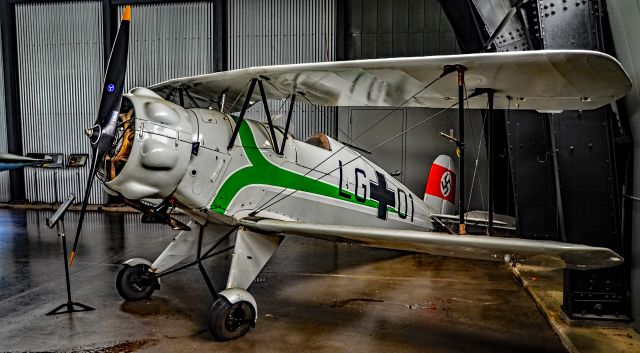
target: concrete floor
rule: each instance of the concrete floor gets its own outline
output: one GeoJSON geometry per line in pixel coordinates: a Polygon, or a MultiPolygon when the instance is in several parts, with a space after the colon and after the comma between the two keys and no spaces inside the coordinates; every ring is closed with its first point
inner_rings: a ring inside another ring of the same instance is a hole
{"type": "MultiPolygon", "coordinates": [[[[380,352],[564,352],[564,348],[534,304],[503,264],[443,258],[345,245],[295,237],[287,238],[250,290],[258,302],[259,318],[256,328],[239,340],[222,343],[213,341],[206,329],[206,315],[212,300],[197,270],[191,269],[163,278],[162,287],[149,301],[124,303],[115,290],[115,277],[122,261],[132,257],[145,257],[153,260],[176,234],[165,226],[140,224],[136,214],[88,212],[84,234],[71,275],[74,300],[93,306],[97,311],[45,317],[46,312],[66,301],[60,243],[55,231],[43,225],[50,212],[0,209],[0,351],[131,352],[187,352],[204,349],[225,352],[251,351],[380,352]]],[[[229,255],[209,260],[207,267],[215,283],[219,288],[224,284],[229,260],[229,255]]],[[[70,213],[67,217],[68,242],[72,241],[78,214],[70,213]]]]}

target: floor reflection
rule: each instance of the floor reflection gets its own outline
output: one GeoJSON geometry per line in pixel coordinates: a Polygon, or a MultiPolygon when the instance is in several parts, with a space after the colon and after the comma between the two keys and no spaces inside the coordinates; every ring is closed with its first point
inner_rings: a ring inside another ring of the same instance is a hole
{"type": "MultiPolygon", "coordinates": [[[[0,209],[0,300],[58,278],[63,274],[62,255],[62,248],[58,233],[63,228],[53,229],[47,228],[46,221],[54,212],[48,211],[0,209]]],[[[83,228],[72,273],[85,269],[96,264],[120,263],[129,257],[138,256],[153,259],[159,251],[154,244],[164,247],[177,233],[165,225],[140,223],[140,215],[128,213],[108,213],[88,212],[85,217],[83,228]]],[[[64,222],[67,246],[72,247],[80,212],[68,212],[65,216],[64,222]]]]}
{"type": "MultiPolygon", "coordinates": [[[[140,224],[140,214],[87,213],[77,259],[72,268],[71,285],[73,300],[97,308],[93,312],[48,316],[44,315],[66,300],[60,238],[44,224],[51,212],[0,209],[0,351],[121,351],[122,342],[151,342],[147,351],[209,351],[231,352],[246,351],[289,351],[301,346],[309,351],[334,352],[348,347],[353,352],[389,351],[418,351],[449,352],[472,351],[495,352],[562,352],[562,347],[528,296],[501,264],[454,259],[382,250],[299,237],[287,237],[250,289],[259,304],[260,322],[245,338],[223,344],[213,341],[207,331],[207,313],[213,299],[196,267],[163,278],[161,288],[148,301],[124,302],[115,289],[115,278],[123,260],[139,256],[153,261],[177,233],[164,225],[140,224]]],[[[231,256],[229,252],[205,262],[209,277],[220,290],[225,285],[231,256]]],[[[79,214],[71,211],[66,217],[67,242],[72,243],[79,214]]]]}

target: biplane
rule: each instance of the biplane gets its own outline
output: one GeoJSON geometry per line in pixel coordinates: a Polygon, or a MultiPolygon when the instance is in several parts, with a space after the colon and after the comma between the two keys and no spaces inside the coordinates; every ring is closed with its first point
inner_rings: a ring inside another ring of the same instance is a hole
{"type": "MultiPolygon", "coordinates": [[[[150,297],[159,286],[159,278],[197,264],[214,298],[208,317],[209,332],[219,341],[240,338],[257,322],[258,305],[248,288],[279,246],[285,236],[303,236],[375,247],[496,261],[521,261],[541,254],[558,258],[567,269],[593,269],[619,265],[624,259],[610,249],[577,244],[479,235],[465,235],[463,208],[459,207],[459,234],[436,232],[433,215],[456,217],[456,187],[463,191],[460,162],[442,155],[432,165],[425,195],[417,195],[357,150],[320,132],[303,142],[292,137],[289,131],[293,104],[301,101],[324,106],[360,106],[458,108],[461,123],[465,109],[524,109],[547,111],[596,109],[626,95],[631,85],[626,72],[614,58],[600,52],[571,50],[514,52],[347,61],[257,67],[170,80],[147,88],[135,88],[123,95],[127,57],[130,10],[126,7],[106,72],[96,125],[86,130],[94,151],[70,263],[76,253],[91,185],[98,172],[106,191],[143,212],[143,221],[161,222],[181,231],[155,261],[137,258],[126,261],[116,280],[117,290],[125,300],[139,300],[150,297]],[[201,261],[227,251],[233,251],[226,288],[216,291],[201,261]],[[289,107],[285,126],[275,126],[266,101],[271,99],[287,100],[289,107]],[[266,123],[244,119],[249,106],[263,102],[266,123]],[[170,212],[177,206],[192,220],[184,224],[170,212]],[[234,246],[222,248],[224,240],[235,238],[234,246]],[[146,201],[151,199],[163,200],[155,205],[146,201]],[[181,265],[188,257],[196,260],[181,265]]],[[[451,137],[465,156],[463,130],[451,137]]]]}

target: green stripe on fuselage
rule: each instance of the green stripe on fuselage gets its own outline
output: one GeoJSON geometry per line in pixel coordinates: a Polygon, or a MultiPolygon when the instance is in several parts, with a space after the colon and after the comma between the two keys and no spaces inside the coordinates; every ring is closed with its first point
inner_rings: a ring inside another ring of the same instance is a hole
{"type": "MultiPolygon", "coordinates": [[[[339,196],[339,190],[337,186],[331,185],[312,178],[283,169],[267,160],[257,146],[249,125],[243,121],[239,131],[242,147],[251,165],[243,168],[230,175],[221,187],[210,207],[212,211],[224,214],[236,194],[244,187],[257,184],[268,185],[311,193],[366,206],[377,209],[379,202],[368,199],[363,203],[356,202],[353,193],[343,190],[349,196],[349,200],[339,196]]],[[[389,212],[396,213],[395,209],[388,207],[389,212]]]]}

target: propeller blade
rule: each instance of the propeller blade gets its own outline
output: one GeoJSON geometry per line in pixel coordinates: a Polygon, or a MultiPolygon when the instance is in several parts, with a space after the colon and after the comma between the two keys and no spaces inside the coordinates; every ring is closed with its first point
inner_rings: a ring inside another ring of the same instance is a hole
{"type": "Polygon", "coordinates": [[[114,141],[119,113],[123,95],[124,84],[127,62],[129,42],[130,6],[127,5],[123,13],[119,29],[111,52],[104,79],[102,94],[98,111],[98,115],[94,126],[85,131],[91,142],[93,158],[83,200],[80,216],[72,249],[69,258],[69,267],[73,263],[91,190],[98,168],[103,161],[106,154],[112,146],[114,141]]]}

